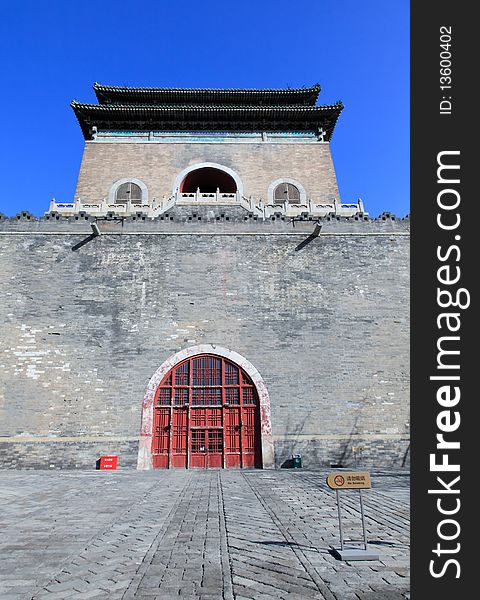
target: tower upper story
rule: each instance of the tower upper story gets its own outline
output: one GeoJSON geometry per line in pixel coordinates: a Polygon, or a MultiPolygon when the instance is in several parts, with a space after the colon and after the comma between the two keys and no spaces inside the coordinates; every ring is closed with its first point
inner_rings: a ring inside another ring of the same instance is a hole
{"type": "Polygon", "coordinates": [[[321,89],[318,84],[310,88],[284,89],[194,89],[138,88],[104,86],[95,82],[94,88],[99,104],[83,104],[74,100],[71,104],[86,140],[95,139],[108,132],[164,132],[269,133],[283,134],[287,133],[308,136],[314,135],[323,141],[329,141],[342,108],[342,103],[326,106],[315,106],[321,89]]]}
{"type": "Polygon", "coordinates": [[[140,88],[107,86],[95,83],[93,87],[99,104],[71,103],[85,139],[85,147],[74,200],[70,205],[52,202],[50,210],[71,213],[83,211],[101,216],[106,214],[127,215],[138,211],[154,219],[176,205],[237,205],[261,218],[267,218],[277,212],[290,216],[309,214],[320,216],[332,213],[348,216],[364,211],[361,201],[347,205],[341,204],[330,148],[330,141],[343,106],[341,102],[331,105],[317,105],[320,86],[278,89],[218,89],[140,88]]]}

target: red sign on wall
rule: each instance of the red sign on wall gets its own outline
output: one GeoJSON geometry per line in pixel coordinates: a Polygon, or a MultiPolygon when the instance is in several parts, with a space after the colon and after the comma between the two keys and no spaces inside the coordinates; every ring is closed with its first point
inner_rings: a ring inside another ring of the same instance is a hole
{"type": "Polygon", "coordinates": [[[100,459],[99,469],[102,470],[113,470],[117,469],[118,457],[116,456],[101,456],[100,459]]]}

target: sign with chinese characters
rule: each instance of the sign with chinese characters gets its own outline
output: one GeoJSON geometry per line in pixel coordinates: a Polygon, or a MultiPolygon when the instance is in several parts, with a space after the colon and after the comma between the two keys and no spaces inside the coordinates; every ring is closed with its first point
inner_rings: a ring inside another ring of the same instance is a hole
{"type": "Polygon", "coordinates": [[[371,484],[370,473],[366,472],[358,472],[344,472],[330,473],[328,476],[326,481],[328,486],[332,489],[367,489],[371,488],[371,484]]]}

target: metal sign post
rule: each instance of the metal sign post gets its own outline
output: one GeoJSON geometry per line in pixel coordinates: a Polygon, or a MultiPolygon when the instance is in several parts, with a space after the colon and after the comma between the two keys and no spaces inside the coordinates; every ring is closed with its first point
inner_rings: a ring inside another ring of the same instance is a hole
{"type": "Polygon", "coordinates": [[[332,548],[334,555],[341,560],[379,560],[379,555],[373,552],[368,549],[366,533],[365,518],[363,505],[362,490],[371,488],[370,474],[366,472],[341,472],[329,474],[327,478],[327,485],[336,492],[337,507],[338,513],[340,541],[340,550],[332,548]],[[341,513],[340,496],[340,490],[345,490],[348,489],[357,489],[359,493],[360,507],[363,536],[363,549],[356,546],[346,547],[344,542],[341,513]]]}
{"type": "Polygon", "coordinates": [[[343,543],[343,535],[342,526],[341,515],[340,502],[339,491],[337,488],[336,492],[337,506],[338,512],[339,526],[340,540],[341,550],[343,551],[344,548],[343,543]]]}
{"type": "Polygon", "coordinates": [[[362,495],[362,491],[363,490],[359,489],[359,495],[361,514],[362,523],[363,535],[364,545],[364,549],[367,550],[367,544],[366,533],[365,520],[363,506],[362,495]]]}

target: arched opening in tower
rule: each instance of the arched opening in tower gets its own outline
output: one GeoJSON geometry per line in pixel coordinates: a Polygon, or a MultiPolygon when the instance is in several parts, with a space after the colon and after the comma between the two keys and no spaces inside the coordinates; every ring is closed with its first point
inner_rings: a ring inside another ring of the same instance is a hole
{"type": "Polygon", "coordinates": [[[181,183],[180,188],[180,193],[195,193],[199,188],[201,193],[214,193],[218,190],[222,193],[235,193],[237,189],[236,183],[232,176],[225,172],[215,168],[209,167],[203,167],[190,172],[186,176],[181,183]]]}

